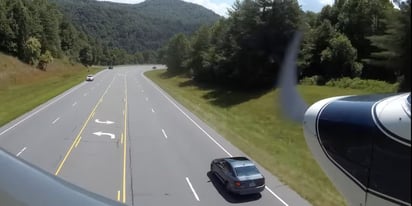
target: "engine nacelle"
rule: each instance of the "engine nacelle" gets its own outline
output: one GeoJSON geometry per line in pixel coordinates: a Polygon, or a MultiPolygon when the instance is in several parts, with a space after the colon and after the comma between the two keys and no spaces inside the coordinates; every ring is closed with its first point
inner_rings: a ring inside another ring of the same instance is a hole
{"type": "Polygon", "coordinates": [[[304,116],[304,134],[308,145],[316,160],[337,188],[344,196],[348,204],[355,206],[405,205],[411,205],[411,133],[410,94],[400,94],[398,95],[372,95],[335,97],[322,100],[309,107],[304,116]]]}

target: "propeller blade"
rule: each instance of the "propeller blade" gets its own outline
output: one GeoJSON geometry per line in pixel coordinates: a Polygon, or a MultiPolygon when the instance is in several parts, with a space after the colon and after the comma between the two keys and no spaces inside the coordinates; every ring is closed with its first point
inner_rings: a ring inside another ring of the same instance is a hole
{"type": "Polygon", "coordinates": [[[296,61],[299,50],[300,42],[302,34],[300,32],[296,32],[291,43],[288,48],[284,59],[278,79],[278,87],[280,90],[280,101],[282,110],[285,115],[290,119],[297,122],[302,123],[304,118],[304,115],[308,107],[308,106],[296,89],[297,80],[297,76],[296,61]]]}

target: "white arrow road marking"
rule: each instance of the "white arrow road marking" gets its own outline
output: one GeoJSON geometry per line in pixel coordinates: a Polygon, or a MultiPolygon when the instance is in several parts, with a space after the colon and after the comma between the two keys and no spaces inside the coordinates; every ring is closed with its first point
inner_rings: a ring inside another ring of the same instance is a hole
{"type": "Polygon", "coordinates": [[[167,139],[168,137],[165,131],[164,130],[163,128],[162,131],[162,132],[165,138],[167,139]]]}
{"type": "Polygon", "coordinates": [[[17,157],[21,155],[27,148],[28,147],[24,147],[22,150],[19,150],[21,151],[16,154],[17,157]]]}
{"type": "Polygon", "coordinates": [[[55,124],[58,120],[59,122],[60,117],[56,118],[52,123],[53,124],[55,124]]]}
{"type": "Polygon", "coordinates": [[[93,135],[102,136],[103,135],[110,136],[111,139],[115,139],[115,135],[110,133],[96,132],[92,134],[95,134],[93,135]]]}
{"type": "Polygon", "coordinates": [[[95,119],[96,124],[97,123],[104,124],[109,124],[107,125],[111,124],[115,124],[114,123],[113,121],[106,120],[108,121],[100,121],[99,119],[95,119]]]}

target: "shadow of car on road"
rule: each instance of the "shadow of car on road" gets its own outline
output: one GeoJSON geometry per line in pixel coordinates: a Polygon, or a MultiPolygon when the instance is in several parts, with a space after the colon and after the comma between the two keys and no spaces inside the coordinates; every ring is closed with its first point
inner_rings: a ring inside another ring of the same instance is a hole
{"type": "Polygon", "coordinates": [[[255,201],[261,198],[261,194],[260,193],[256,194],[246,195],[240,195],[234,194],[228,191],[227,190],[221,181],[210,171],[209,172],[208,170],[207,175],[209,179],[209,182],[211,182],[218,192],[227,202],[234,203],[241,203],[255,201]]]}

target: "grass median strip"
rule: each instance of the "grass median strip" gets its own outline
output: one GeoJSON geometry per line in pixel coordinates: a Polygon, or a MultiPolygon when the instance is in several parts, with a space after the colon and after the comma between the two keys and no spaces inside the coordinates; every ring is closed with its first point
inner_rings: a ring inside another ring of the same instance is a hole
{"type": "MultiPolygon", "coordinates": [[[[223,136],[264,167],[314,205],[324,206],[335,205],[344,205],[344,201],[312,157],[304,138],[301,125],[290,122],[282,118],[280,109],[277,104],[277,94],[276,90],[260,92],[238,92],[219,89],[197,84],[187,77],[181,76],[170,76],[163,70],[145,72],[145,75],[157,84],[174,98],[216,130],[223,136]]],[[[311,86],[299,86],[298,89],[306,101],[311,104],[321,99],[338,95],[361,94],[366,91],[327,87],[311,86]]]]}

